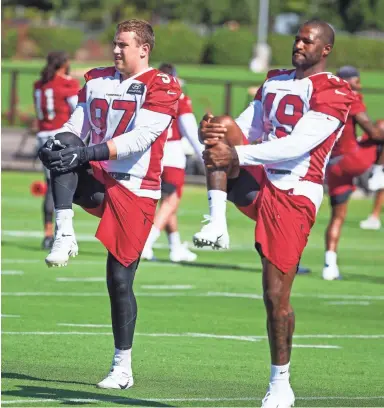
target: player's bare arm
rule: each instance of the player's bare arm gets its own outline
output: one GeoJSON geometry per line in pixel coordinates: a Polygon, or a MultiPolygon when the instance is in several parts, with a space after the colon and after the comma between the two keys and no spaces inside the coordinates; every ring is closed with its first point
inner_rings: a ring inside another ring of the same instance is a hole
{"type": "Polygon", "coordinates": [[[372,141],[379,142],[384,142],[384,130],[374,124],[370,119],[367,113],[365,112],[361,112],[354,116],[356,121],[359,125],[367,134],[372,141]]]}

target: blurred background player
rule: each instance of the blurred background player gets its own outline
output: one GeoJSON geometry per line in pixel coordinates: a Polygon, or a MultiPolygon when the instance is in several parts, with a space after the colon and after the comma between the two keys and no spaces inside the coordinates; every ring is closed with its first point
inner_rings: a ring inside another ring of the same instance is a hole
{"type": "MultiPolygon", "coordinates": [[[[372,212],[367,219],[360,222],[360,227],[363,229],[373,230],[377,230],[381,228],[381,224],[380,215],[382,210],[384,206],[384,149],[382,144],[381,147],[381,152],[379,152],[377,161],[373,166],[370,178],[368,180],[368,189],[371,191],[376,191],[372,212]]],[[[384,131],[384,120],[379,120],[375,123],[384,131]]]]}
{"type": "MultiPolygon", "coordinates": [[[[152,228],[142,254],[142,259],[154,260],[153,245],[159,237],[161,232],[164,228],[167,232],[170,252],[169,257],[172,262],[191,262],[196,261],[197,255],[189,250],[186,245],[181,243],[180,235],[178,230],[177,211],[180,201],[184,184],[186,161],[186,156],[183,150],[181,138],[185,136],[192,146],[198,158],[202,161],[202,153],[204,146],[198,141],[198,126],[193,112],[191,99],[183,93],[179,101],[178,115],[169,129],[167,140],[164,151],[162,181],[162,198],[159,209],[156,214],[152,228]]],[[[159,70],[174,77],[178,77],[175,68],[172,64],[164,63],[159,67],[159,70]]]]}
{"type": "MultiPolygon", "coordinates": [[[[47,141],[49,137],[53,137],[68,119],[75,108],[77,103],[77,94],[80,88],[79,82],[75,79],[69,76],[70,64],[69,57],[67,53],[59,51],[55,51],[48,54],[46,64],[41,73],[40,79],[34,83],[33,93],[35,110],[38,121],[37,146],[38,150],[47,141]]],[[[44,166],[44,171],[47,188],[43,204],[44,238],[42,244],[42,249],[50,249],[53,244],[53,215],[54,207],[50,177],[50,173],[44,166]]]]}
{"type": "Polygon", "coordinates": [[[367,114],[361,91],[360,75],[357,69],[351,66],[344,66],[337,71],[338,76],[349,83],[355,95],[343,133],[333,148],[326,174],[329,191],[331,210],[331,217],[325,236],[326,241],[325,264],[323,271],[323,279],[328,280],[338,279],[340,276],[337,264],[337,247],[347,212],[348,201],[352,193],[356,188],[352,180],[367,171],[375,163],[377,156],[377,146],[373,144],[359,144],[356,131],[356,124],[364,130],[369,141],[377,141],[384,140],[384,131],[371,122],[367,114]]]}

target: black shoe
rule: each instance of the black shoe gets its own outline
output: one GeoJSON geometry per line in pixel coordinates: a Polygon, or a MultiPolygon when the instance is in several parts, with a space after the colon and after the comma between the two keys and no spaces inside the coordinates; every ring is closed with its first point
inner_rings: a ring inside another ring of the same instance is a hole
{"type": "Polygon", "coordinates": [[[309,268],[301,266],[300,264],[297,269],[296,275],[297,274],[301,275],[304,274],[308,274],[312,271],[309,268]]]}
{"type": "Polygon", "coordinates": [[[42,245],[41,244],[42,249],[46,250],[50,250],[52,248],[54,240],[54,237],[50,236],[47,236],[43,238],[42,245]]]}

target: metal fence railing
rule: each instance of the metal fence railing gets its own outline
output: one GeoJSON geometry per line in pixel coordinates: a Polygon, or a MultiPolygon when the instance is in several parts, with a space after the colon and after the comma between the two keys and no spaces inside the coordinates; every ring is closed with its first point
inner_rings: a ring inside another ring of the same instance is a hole
{"type": "MultiPolygon", "coordinates": [[[[208,86],[215,86],[222,89],[218,92],[219,98],[224,98],[216,108],[216,114],[224,113],[229,115],[234,114],[233,110],[234,90],[237,88],[242,88],[242,93],[246,87],[259,86],[261,83],[240,80],[232,81],[227,81],[220,79],[212,79],[192,77],[183,77],[183,80],[191,87],[199,85],[199,90],[207,92],[208,86]]],[[[32,75],[37,78],[38,74],[37,69],[25,68],[2,68],[2,74],[8,75],[8,81],[4,81],[2,87],[4,93],[5,87],[9,87],[6,93],[8,100],[2,99],[3,105],[2,111],[8,111],[8,124],[12,126],[16,123],[18,104],[19,104],[18,97],[20,89],[20,78],[24,75],[32,75]]],[[[373,111],[373,117],[380,117],[381,107],[384,102],[384,88],[378,88],[370,87],[363,89],[363,94],[365,94],[369,112],[373,111]],[[375,110],[378,111],[376,115],[375,110]]],[[[22,91],[32,94],[32,89],[22,89],[22,91]]],[[[240,111],[245,107],[244,98],[241,103],[240,111]]],[[[251,96],[247,96],[248,100],[251,99],[251,96]]]]}

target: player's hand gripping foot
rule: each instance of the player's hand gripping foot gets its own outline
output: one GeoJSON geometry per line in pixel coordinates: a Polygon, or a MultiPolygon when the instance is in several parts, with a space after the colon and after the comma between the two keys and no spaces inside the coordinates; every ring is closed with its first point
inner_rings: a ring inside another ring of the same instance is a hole
{"type": "Polygon", "coordinates": [[[50,267],[62,267],[67,266],[69,257],[74,257],[78,255],[78,246],[74,235],[66,235],[62,234],[60,235],[56,235],[52,248],[49,254],[45,259],[46,264],[50,267]]]}
{"type": "Polygon", "coordinates": [[[127,389],[133,386],[134,384],[132,373],[128,372],[124,367],[118,366],[114,366],[109,373],[106,378],[99,382],[96,386],[97,388],[108,389],[127,389]]]}
{"type": "Polygon", "coordinates": [[[218,222],[214,222],[210,216],[206,215],[205,214],[203,222],[209,222],[202,227],[201,231],[196,233],[193,237],[193,242],[196,247],[210,246],[214,249],[229,249],[229,236],[226,224],[219,224],[218,222]]]}
{"type": "Polygon", "coordinates": [[[281,385],[277,387],[274,383],[270,383],[266,394],[262,401],[262,408],[289,408],[294,406],[295,398],[293,391],[288,381],[286,386],[281,385]]]}
{"type": "Polygon", "coordinates": [[[169,257],[172,262],[193,262],[197,259],[197,255],[189,250],[186,243],[183,244],[171,249],[169,257]]]}
{"type": "Polygon", "coordinates": [[[322,276],[324,280],[337,280],[341,279],[341,278],[338,267],[336,264],[331,264],[333,265],[325,265],[323,269],[322,276]]]}

